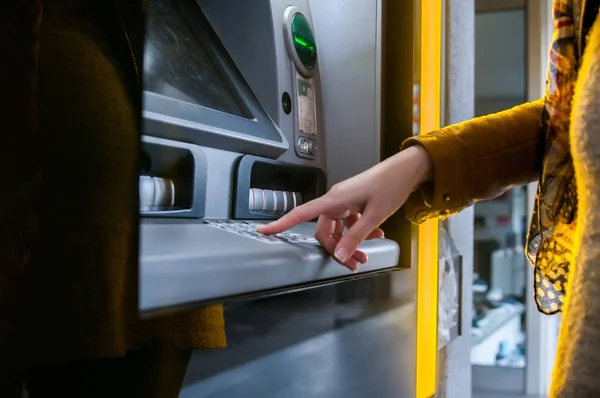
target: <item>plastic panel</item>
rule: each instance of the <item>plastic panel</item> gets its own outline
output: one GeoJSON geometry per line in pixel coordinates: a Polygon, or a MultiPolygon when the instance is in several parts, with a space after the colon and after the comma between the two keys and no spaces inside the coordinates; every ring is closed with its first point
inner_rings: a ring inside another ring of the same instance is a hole
{"type": "MultiPolygon", "coordinates": [[[[141,221],[140,283],[140,311],[145,312],[195,304],[239,296],[308,285],[329,280],[343,281],[345,277],[354,277],[351,272],[337,263],[316,243],[266,243],[253,238],[218,229],[194,220],[154,220],[146,219],[141,221]]],[[[384,239],[365,242],[360,248],[369,255],[369,261],[359,269],[358,274],[391,269],[398,264],[399,248],[395,242],[384,239]]],[[[309,235],[314,235],[315,223],[307,223],[294,228],[294,232],[309,235]]]]}

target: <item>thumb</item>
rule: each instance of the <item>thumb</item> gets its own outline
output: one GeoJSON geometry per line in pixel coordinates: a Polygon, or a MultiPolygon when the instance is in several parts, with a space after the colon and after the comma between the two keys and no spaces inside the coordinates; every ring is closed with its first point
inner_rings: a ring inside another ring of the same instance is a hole
{"type": "Polygon", "coordinates": [[[335,249],[334,255],[337,260],[343,263],[347,261],[352,256],[362,243],[378,226],[377,219],[366,209],[361,218],[356,221],[352,227],[347,230],[347,231],[339,241],[335,249]]]}
{"type": "Polygon", "coordinates": [[[276,234],[287,230],[297,225],[314,219],[327,212],[330,208],[328,201],[322,197],[297,207],[279,219],[268,224],[259,227],[258,232],[269,235],[270,234],[276,234]]]}

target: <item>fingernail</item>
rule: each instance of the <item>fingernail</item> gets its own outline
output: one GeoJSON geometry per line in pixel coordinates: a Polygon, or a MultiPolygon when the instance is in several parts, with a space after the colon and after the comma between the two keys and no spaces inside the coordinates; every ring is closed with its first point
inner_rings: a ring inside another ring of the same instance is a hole
{"type": "Polygon", "coordinates": [[[346,248],[342,247],[341,247],[337,249],[334,254],[337,260],[338,260],[343,263],[344,262],[346,262],[349,258],[349,252],[346,248]]]}
{"type": "Polygon", "coordinates": [[[380,236],[382,239],[385,238],[385,233],[382,231],[381,230],[380,236]]]}

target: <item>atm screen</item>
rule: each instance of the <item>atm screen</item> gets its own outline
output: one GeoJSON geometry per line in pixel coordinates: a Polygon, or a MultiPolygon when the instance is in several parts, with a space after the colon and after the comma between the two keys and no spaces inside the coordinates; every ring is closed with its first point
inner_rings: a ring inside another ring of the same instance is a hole
{"type": "Polygon", "coordinates": [[[189,1],[173,0],[150,0],[148,4],[147,34],[144,58],[144,88],[148,91],[245,118],[252,118],[232,88],[227,76],[220,70],[218,60],[211,58],[210,49],[199,40],[197,32],[201,31],[207,40],[214,36],[195,1],[183,7],[189,1]],[[194,27],[190,22],[189,9],[196,11],[194,17],[194,27]]]}

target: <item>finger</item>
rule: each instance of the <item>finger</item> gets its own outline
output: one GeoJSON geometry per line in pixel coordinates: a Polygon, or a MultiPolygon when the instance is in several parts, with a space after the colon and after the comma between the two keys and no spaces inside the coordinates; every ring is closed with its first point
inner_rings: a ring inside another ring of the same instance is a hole
{"type": "MultiPolygon", "coordinates": [[[[336,241],[336,246],[343,237],[344,228],[344,222],[340,219],[336,224],[336,228],[334,236],[336,241]]],[[[361,264],[366,264],[368,260],[368,256],[364,252],[357,250],[350,258],[355,260],[361,264]]],[[[346,224],[350,227],[355,224],[358,219],[360,219],[361,215],[360,213],[354,213],[349,216],[346,220],[346,224]]],[[[353,269],[354,272],[358,269],[353,269]]]]}
{"type": "Polygon", "coordinates": [[[344,222],[343,220],[336,220],[335,223],[335,228],[332,235],[337,240],[341,239],[343,237],[344,229],[345,229],[344,222]]]}
{"type": "Polygon", "coordinates": [[[331,206],[329,202],[323,198],[319,198],[297,207],[279,219],[263,226],[258,226],[258,232],[269,235],[270,234],[276,234],[287,230],[301,223],[310,221],[327,212],[331,206]]]}
{"type": "MultiPolygon", "coordinates": [[[[353,256],[344,262],[340,262],[339,260],[334,257],[332,257],[334,260],[343,266],[354,272],[358,271],[359,265],[361,263],[366,263],[366,256],[363,252],[357,251],[354,256],[353,256]]],[[[319,242],[326,252],[333,256],[333,253],[339,240],[332,236],[326,236],[324,237],[319,237],[317,238],[319,242]]]]}
{"type": "Polygon", "coordinates": [[[346,224],[347,228],[351,228],[361,217],[361,213],[351,213],[346,219],[346,224]]]}
{"type": "Polygon", "coordinates": [[[374,217],[369,215],[368,208],[367,210],[342,237],[335,248],[334,256],[343,263],[351,258],[360,245],[371,233],[371,232],[377,228],[378,222],[374,217]]]}
{"type": "Polygon", "coordinates": [[[352,266],[348,268],[354,271],[358,271],[358,264],[365,264],[368,262],[368,258],[367,254],[360,250],[356,250],[353,254],[350,259],[345,262],[340,261],[333,255],[335,248],[340,240],[338,239],[329,237],[325,238],[327,241],[327,245],[326,250],[332,257],[335,261],[342,265],[347,267],[350,265],[352,266]]]}
{"type": "Polygon", "coordinates": [[[352,258],[356,260],[359,263],[365,265],[363,264],[367,264],[368,260],[368,258],[367,254],[362,251],[358,250],[356,250],[353,255],[352,258]]]}
{"type": "MultiPolygon", "coordinates": [[[[318,221],[315,236],[325,250],[331,255],[332,255],[337,244],[343,236],[344,226],[344,222],[341,220],[335,220],[324,216],[320,216],[318,221]]],[[[343,264],[333,257],[337,262],[355,272],[358,270],[359,264],[366,264],[368,258],[366,254],[360,251],[356,251],[352,258],[343,264]]]]}
{"type": "Polygon", "coordinates": [[[384,231],[379,228],[377,228],[369,234],[365,239],[366,240],[381,239],[385,238],[385,236],[384,231]]]}
{"type": "Polygon", "coordinates": [[[316,228],[315,233],[315,238],[319,241],[327,238],[332,236],[335,232],[336,226],[336,220],[330,218],[326,216],[320,216],[318,219],[316,228]]]}
{"type": "MultiPolygon", "coordinates": [[[[369,234],[364,240],[381,239],[385,237],[384,232],[379,228],[377,228],[369,234]]],[[[348,229],[352,227],[361,217],[361,213],[352,213],[346,220],[347,227],[348,229]]]]}

